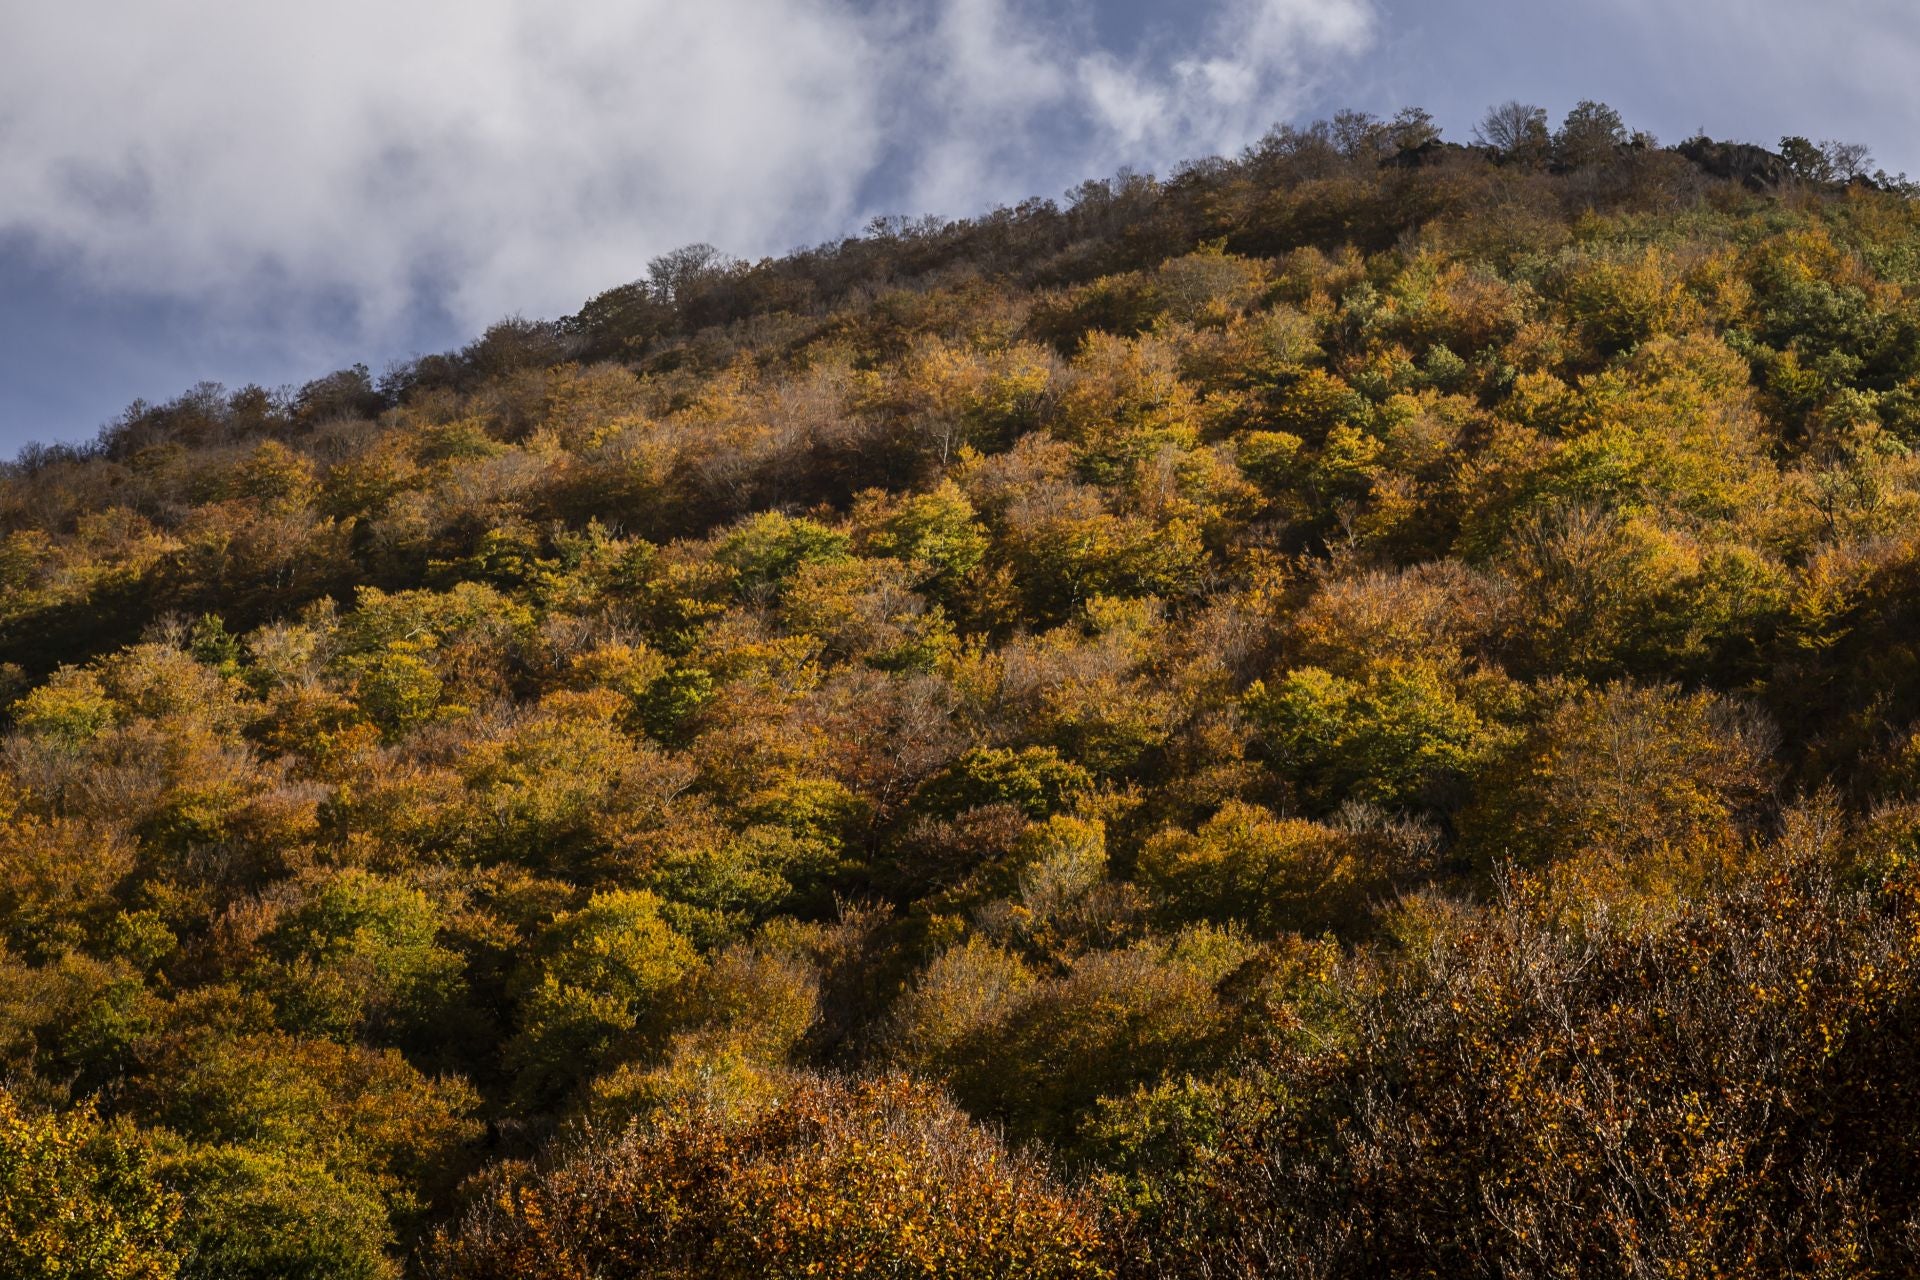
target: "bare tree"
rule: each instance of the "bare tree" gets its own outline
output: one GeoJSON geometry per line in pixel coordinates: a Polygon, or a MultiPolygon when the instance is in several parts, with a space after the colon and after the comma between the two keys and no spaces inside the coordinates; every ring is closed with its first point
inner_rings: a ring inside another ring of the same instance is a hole
{"type": "Polygon", "coordinates": [[[1873,162],[1869,149],[1863,144],[1823,140],[1817,146],[1804,137],[1788,136],[1780,140],[1781,153],[1792,173],[1803,181],[1822,183],[1846,183],[1870,173],[1873,162]]]}
{"type": "Polygon", "coordinates": [[[1863,144],[1824,140],[1818,145],[1832,180],[1845,183],[1866,175],[1870,172],[1873,161],[1869,148],[1863,144]]]}
{"type": "Polygon", "coordinates": [[[1416,151],[1440,139],[1441,131],[1430,113],[1418,106],[1401,109],[1390,121],[1367,112],[1352,110],[1339,111],[1330,123],[1314,125],[1312,132],[1316,137],[1324,130],[1334,149],[1346,159],[1380,161],[1404,151],[1416,151]]]}
{"type": "Polygon", "coordinates": [[[1543,158],[1548,152],[1551,142],[1547,111],[1540,107],[1511,100],[1491,108],[1475,127],[1474,138],[1482,145],[1491,147],[1506,157],[1521,158],[1543,158]]]}

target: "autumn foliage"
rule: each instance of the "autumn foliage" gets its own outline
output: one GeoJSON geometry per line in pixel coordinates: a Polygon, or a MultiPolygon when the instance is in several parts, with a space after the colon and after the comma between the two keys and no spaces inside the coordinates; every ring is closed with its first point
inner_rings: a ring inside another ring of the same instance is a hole
{"type": "Polygon", "coordinates": [[[729,1121],[698,1112],[662,1116],[652,1126],[592,1142],[551,1168],[501,1173],[461,1224],[429,1250],[428,1274],[463,1280],[611,1275],[651,1277],[750,1275],[780,1278],[830,1274],[851,1277],[1092,1277],[1106,1275],[1100,1226],[1089,1202],[1059,1189],[1033,1160],[1009,1153],[931,1091],[897,1076],[846,1085],[804,1079],[759,1113],[729,1121]]]}
{"type": "Polygon", "coordinates": [[[1722,143],[1664,149],[1590,102],[1557,129],[1521,103],[1494,112],[1475,148],[1448,145],[1421,112],[1279,130],[1240,157],[1113,179],[960,223],[881,221],[859,238],[752,264],[695,246],[556,322],[505,321],[462,350],[277,391],[207,387],[130,410],[89,446],[33,448],[0,469],[0,1273],[49,1280],[340,1280],[791,1276],[1898,1277],[1920,1270],[1920,1156],[1910,1134],[1920,1054],[1920,224],[1910,187],[1801,140],[1772,166],[1730,171],[1722,143]]]}

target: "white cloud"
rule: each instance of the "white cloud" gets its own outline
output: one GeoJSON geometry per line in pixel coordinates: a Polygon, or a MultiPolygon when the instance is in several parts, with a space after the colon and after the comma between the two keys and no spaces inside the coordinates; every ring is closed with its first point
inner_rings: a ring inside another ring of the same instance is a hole
{"type": "Polygon", "coordinates": [[[1194,34],[1185,45],[1117,51],[1091,48],[1070,29],[1001,0],[948,0],[921,51],[927,107],[934,118],[922,124],[918,165],[908,190],[923,210],[954,211],[992,199],[1016,199],[1112,171],[1121,165],[1156,166],[1241,147],[1300,108],[1328,65],[1363,52],[1375,37],[1371,0],[1224,0],[1187,6],[1182,26],[1194,34]]]}
{"type": "Polygon", "coordinates": [[[417,272],[430,265],[459,283],[451,304],[468,319],[520,306],[551,309],[680,239],[759,240],[849,201],[860,174],[879,155],[880,129],[862,96],[841,90],[873,79],[877,54],[850,14],[830,4],[705,0],[700,4],[537,4],[519,0],[395,3],[366,0],[292,6],[225,0],[181,4],[72,0],[7,20],[0,47],[0,114],[8,129],[0,155],[0,219],[73,253],[96,278],[168,294],[245,293],[267,278],[351,293],[375,326],[396,315],[417,272]]]}
{"type": "Polygon", "coordinates": [[[1168,140],[1185,145],[1209,140],[1213,150],[1223,150],[1272,121],[1269,109],[1276,95],[1295,108],[1305,90],[1316,82],[1316,70],[1365,51],[1375,38],[1375,15],[1369,4],[1336,0],[1233,0],[1213,17],[1203,49],[1175,63],[1172,74],[1180,90],[1173,98],[1175,127],[1168,140]]]}
{"type": "Polygon", "coordinates": [[[639,271],[650,255],[697,238],[750,254],[842,232],[857,224],[876,185],[911,209],[958,213],[1060,186],[1091,173],[1241,145],[1296,106],[1319,66],[1360,52],[1372,36],[1370,0],[1213,0],[1193,6],[1189,38],[1177,48],[1099,52],[1089,47],[1084,11],[1042,13],[992,0],[506,0],[335,0],[326,6],[261,4],[258,0],[23,0],[0,11],[0,233],[22,234],[99,288],[188,299],[253,323],[323,327],[337,343],[343,321],[260,316],[262,307],[345,301],[354,334],[371,343],[398,332],[423,297],[470,330],[504,313],[555,314],[639,271]]]}

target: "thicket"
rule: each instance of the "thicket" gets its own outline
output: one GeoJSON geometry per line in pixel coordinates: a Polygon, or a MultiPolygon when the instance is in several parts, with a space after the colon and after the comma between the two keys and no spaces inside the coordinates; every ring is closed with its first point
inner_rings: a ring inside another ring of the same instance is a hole
{"type": "Polygon", "coordinates": [[[21,1278],[947,1276],[1901,1276],[1920,1260],[1920,596],[1920,213],[1898,179],[1865,180],[1857,147],[1663,148],[1590,103],[1559,128],[1511,103],[1455,148],[1418,111],[1279,131],[1238,159],[1114,179],[965,222],[884,221],[848,242],[748,265],[696,245],[558,323],[506,321],[461,352],[328,376],[292,393],[211,388],[130,410],[90,447],[29,449],[0,476],[0,1272],[21,1278]]]}

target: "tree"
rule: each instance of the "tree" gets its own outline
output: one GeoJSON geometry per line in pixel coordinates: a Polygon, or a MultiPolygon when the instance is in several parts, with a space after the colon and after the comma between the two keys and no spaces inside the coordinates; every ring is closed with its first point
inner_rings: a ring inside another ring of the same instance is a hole
{"type": "Polygon", "coordinates": [[[723,272],[732,265],[732,260],[710,244],[694,243],[670,251],[649,260],[647,278],[655,298],[663,302],[683,302],[702,284],[723,272]]]}
{"type": "Polygon", "coordinates": [[[1870,149],[1864,144],[1827,140],[1820,143],[1820,150],[1834,181],[1850,182],[1868,175],[1874,162],[1870,149]]]}
{"type": "Polygon", "coordinates": [[[909,1275],[1049,1280],[1110,1275],[1098,1223],[1090,1205],[1056,1185],[1035,1157],[1010,1153],[928,1089],[899,1076],[847,1085],[803,1078],[782,1101],[734,1121],[692,1109],[557,1153],[545,1167],[498,1177],[455,1229],[439,1234],[428,1251],[428,1272],[437,1280],[555,1280],[583,1275],[628,1275],[684,1280],[731,1274],[785,1280],[824,1274],[862,1280],[909,1275]]]}
{"type": "Polygon", "coordinates": [[[992,976],[998,986],[980,1008],[968,1008],[964,990],[939,993],[945,998],[920,1002],[917,1013],[941,1012],[940,1036],[962,1029],[935,1058],[935,1068],[970,1111],[1005,1123],[1014,1136],[1071,1146],[1098,1103],[1175,1073],[1209,1066],[1222,1049],[1228,1018],[1217,990],[1220,982],[1250,958],[1251,946],[1239,931],[1203,923],[1169,937],[1122,947],[1090,950],[1074,957],[1064,974],[1023,987],[1016,976],[973,961],[966,969],[992,976]]]}
{"type": "Polygon", "coordinates": [[[294,420],[304,424],[314,424],[337,418],[375,415],[384,405],[384,398],[374,387],[372,378],[366,364],[356,364],[303,385],[296,394],[292,408],[294,420]]]}
{"type": "Polygon", "coordinates": [[[1439,139],[1440,131],[1429,112],[1419,107],[1407,107],[1398,112],[1391,120],[1383,120],[1371,113],[1349,109],[1338,112],[1324,129],[1338,152],[1347,159],[1381,160],[1399,152],[1416,151],[1439,139]]]}
{"type": "Polygon", "coordinates": [[[1481,144],[1492,148],[1508,159],[1531,162],[1544,161],[1551,153],[1552,137],[1545,108],[1510,100],[1489,109],[1475,128],[1474,138],[1481,144]]]}
{"type": "Polygon", "coordinates": [[[1870,149],[1862,144],[1824,140],[1816,145],[1803,136],[1786,136],[1780,140],[1780,152],[1791,173],[1802,181],[1812,183],[1848,183],[1868,175],[1874,163],[1870,149]]]}
{"type": "Polygon", "coordinates": [[[437,943],[443,922],[424,892],[351,868],[315,885],[311,897],[288,914],[263,941],[271,960],[257,979],[274,998],[289,1029],[349,1039],[361,1036],[424,1047],[452,1031],[451,1017],[462,992],[462,957],[437,943]]]}
{"type": "Polygon", "coordinates": [[[1901,1275],[1915,1264],[1912,1242],[1878,1237],[1874,1221],[1911,1212],[1913,1134],[1877,1119],[1912,1095],[1910,991],[1915,958],[1911,891],[1853,893],[1816,866],[1788,856],[1754,883],[1678,906],[1670,924],[1644,930],[1558,929],[1526,898],[1489,911],[1422,904],[1405,923],[1409,963],[1321,988],[1337,1003],[1334,1053],[1276,1053],[1268,1065],[1127,1103],[1123,1113],[1186,1130],[1168,1159],[1147,1146],[1146,1194],[1130,1197],[1142,1248],[1166,1274],[1410,1275],[1452,1270],[1572,1275],[1627,1266],[1643,1274],[1795,1274],[1845,1257],[1857,1275],[1901,1275]]]}
{"type": "Polygon", "coordinates": [[[1571,109],[1553,139],[1555,159],[1561,164],[1574,169],[1593,167],[1612,160],[1619,149],[1629,142],[1629,134],[1619,113],[1605,104],[1583,99],[1571,109]]]}
{"type": "Polygon", "coordinates": [[[1062,759],[1056,749],[1048,747],[1032,747],[1016,751],[1003,748],[978,748],[970,750],[927,786],[919,801],[930,811],[950,814],[989,805],[1012,805],[1036,820],[1066,809],[1091,790],[1092,778],[1083,768],[1062,759]]]}
{"type": "Polygon", "coordinates": [[[401,1272],[390,1252],[396,1243],[385,1205],[368,1187],[340,1179],[314,1164],[273,1152],[237,1146],[189,1146],[164,1156],[155,1171],[178,1190],[185,1208],[180,1233],[186,1259],[181,1280],[395,1280],[401,1272]]]}
{"type": "Polygon", "coordinates": [[[145,1113],[183,1138],[211,1146],[240,1146],[309,1171],[301,1176],[318,1181],[319,1172],[381,1205],[393,1219],[412,1224],[430,1199],[452,1185],[482,1127],[471,1117],[480,1103],[476,1092],[461,1077],[427,1077],[398,1053],[293,1036],[280,1032],[236,1032],[205,998],[196,1010],[207,1021],[168,1032],[158,1043],[160,1067],[139,1083],[138,1100],[145,1113]]]}
{"type": "Polygon", "coordinates": [[[1413,824],[1389,824],[1357,814],[1339,826],[1277,817],[1266,809],[1232,801],[1193,832],[1168,829],[1147,842],[1135,870],[1174,920],[1238,920],[1262,935],[1286,930],[1317,934],[1328,928],[1357,933],[1373,907],[1387,901],[1425,868],[1435,843],[1433,833],[1413,824]]]}
{"type": "Polygon", "coordinates": [[[1796,136],[1782,137],[1779,145],[1781,154],[1790,172],[1802,181],[1813,183],[1823,183],[1831,181],[1833,177],[1828,160],[1819,147],[1804,137],[1796,136]]]}
{"type": "Polygon", "coordinates": [[[617,890],[594,895],[584,908],[558,916],[542,933],[537,956],[520,978],[519,1031],[507,1053],[516,1070],[518,1091],[530,1104],[548,1104],[574,1084],[610,1064],[617,1054],[641,1048],[664,1029],[667,1002],[700,964],[692,944],[662,919],[663,901],[652,892],[617,890]]]}
{"type": "Polygon", "coordinates": [[[1247,693],[1247,708],[1269,745],[1276,768],[1297,781],[1316,810],[1331,811],[1349,799],[1399,810],[1432,802],[1476,766],[1498,739],[1495,729],[1431,661],[1385,661],[1372,666],[1358,682],[1312,666],[1292,670],[1270,685],[1258,681],[1247,693]]]}
{"type": "Polygon", "coordinates": [[[64,1115],[36,1115],[23,1111],[12,1093],[0,1087],[0,1271],[21,1280],[172,1280],[181,1273],[180,1199],[158,1181],[150,1147],[128,1130],[104,1125],[86,1108],[64,1115]]]}
{"type": "Polygon", "coordinates": [[[1641,887],[1651,894],[1699,885],[1741,852],[1752,821],[1768,791],[1772,734],[1768,725],[1740,705],[1708,693],[1687,694],[1671,686],[1649,687],[1618,683],[1575,696],[1554,709],[1489,777],[1476,804],[1462,819],[1464,844],[1486,861],[1510,859],[1521,867],[1543,867],[1560,860],[1579,859],[1579,871],[1641,887]]]}
{"type": "Polygon", "coordinates": [[[1387,133],[1394,152],[1415,152],[1438,142],[1442,132],[1429,111],[1418,107],[1405,107],[1398,112],[1387,126],[1387,133]]]}
{"type": "Polygon", "coordinates": [[[977,512],[958,485],[948,479],[927,493],[915,495],[897,504],[875,502],[869,518],[878,524],[866,537],[869,552],[904,560],[921,574],[918,588],[956,602],[962,583],[983,564],[991,541],[977,519],[977,512]]]}
{"type": "Polygon", "coordinates": [[[1330,131],[1334,144],[1341,154],[1349,159],[1361,158],[1371,152],[1377,146],[1382,128],[1382,121],[1372,113],[1350,109],[1343,109],[1335,114],[1330,123],[1330,131]]]}
{"type": "Polygon", "coordinates": [[[713,560],[733,573],[737,592],[751,599],[765,599],[777,594],[784,582],[803,564],[844,559],[852,547],[848,536],[807,518],[794,519],[770,511],[753,518],[725,536],[714,548],[713,560]]]}

